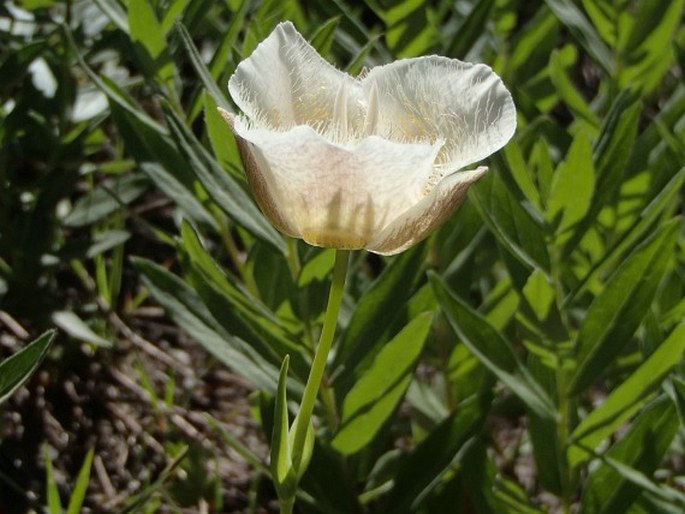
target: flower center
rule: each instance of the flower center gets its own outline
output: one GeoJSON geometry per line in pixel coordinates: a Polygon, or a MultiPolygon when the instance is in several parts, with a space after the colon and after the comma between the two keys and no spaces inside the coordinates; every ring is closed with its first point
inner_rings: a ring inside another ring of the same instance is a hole
{"type": "Polygon", "coordinates": [[[302,239],[311,245],[323,247],[332,247],[350,250],[363,248],[366,243],[368,243],[368,238],[362,236],[349,230],[341,229],[311,229],[302,231],[302,239]]]}

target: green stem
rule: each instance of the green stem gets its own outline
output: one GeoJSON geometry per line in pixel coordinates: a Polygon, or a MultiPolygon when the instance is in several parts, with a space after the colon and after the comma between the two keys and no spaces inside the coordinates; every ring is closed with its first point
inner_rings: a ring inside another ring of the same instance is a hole
{"type": "Polygon", "coordinates": [[[558,404],[559,414],[557,427],[557,431],[561,453],[560,457],[561,461],[561,481],[563,514],[569,514],[571,511],[571,471],[566,457],[570,440],[570,400],[568,394],[566,371],[563,368],[563,361],[559,361],[557,369],[557,378],[558,404]]]}
{"type": "Polygon", "coordinates": [[[339,419],[335,403],[335,396],[333,390],[328,383],[327,377],[324,377],[321,389],[321,396],[327,420],[328,426],[332,431],[336,431],[339,423],[339,419]]]}
{"type": "Polygon", "coordinates": [[[299,412],[295,420],[291,453],[294,470],[299,470],[307,433],[310,423],[319,389],[322,381],[328,357],[332,344],[337,324],[338,316],[342,300],[350,252],[345,250],[337,250],[336,254],[331,287],[321,335],[312,364],[302,399],[299,412]]]}
{"type": "Polygon", "coordinates": [[[292,514],[294,506],[294,502],[295,498],[293,497],[291,498],[285,499],[281,499],[280,502],[280,514],[292,514]]]}
{"type": "MultiPolygon", "coordinates": [[[[557,432],[561,455],[559,455],[561,467],[561,489],[563,514],[571,513],[571,472],[567,458],[567,453],[570,441],[571,425],[571,401],[568,388],[568,373],[565,368],[566,356],[563,351],[557,351],[557,363],[556,376],[558,405],[557,432]]],[[[552,247],[549,252],[552,257],[552,277],[554,284],[556,304],[563,325],[569,330],[569,322],[566,310],[564,308],[564,292],[561,272],[562,256],[559,247],[552,247]]]]}

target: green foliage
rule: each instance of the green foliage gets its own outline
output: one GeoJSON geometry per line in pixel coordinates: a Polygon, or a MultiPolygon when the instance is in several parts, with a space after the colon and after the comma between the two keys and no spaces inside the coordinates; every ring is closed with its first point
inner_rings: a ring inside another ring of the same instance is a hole
{"type": "Polygon", "coordinates": [[[6,401],[31,375],[37,368],[46,355],[55,336],[54,330],[44,334],[10,357],[0,362],[0,403],[6,401]]]}
{"type": "Polygon", "coordinates": [[[379,351],[370,366],[345,396],[342,406],[342,414],[340,427],[331,443],[334,448],[344,454],[356,453],[371,441],[395,409],[403,396],[411,380],[414,367],[428,335],[432,319],[431,313],[425,313],[414,319],[379,351]]]}
{"type": "MultiPolygon", "coordinates": [[[[66,510],[66,514],[78,514],[82,509],[90,476],[95,449],[91,448],[86,455],[82,464],[72,491],[66,510]]],[[[49,503],[48,506],[50,514],[61,514],[65,512],[61,505],[59,494],[55,479],[49,453],[46,449],[45,461],[48,476],[47,483],[48,490],[47,494],[49,503]]]]}
{"type": "MultiPolygon", "coordinates": [[[[232,434],[221,435],[248,460],[258,476],[269,474],[284,496],[297,496],[297,512],[503,512],[683,512],[682,473],[671,456],[682,453],[685,418],[685,243],[682,217],[685,174],[685,114],[683,1],[593,0],[344,1],[76,0],[71,2],[29,1],[1,7],[0,111],[0,311],[27,323],[37,333],[55,323],[70,339],[97,346],[100,355],[117,349],[111,315],[132,316],[142,303],[162,306],[167,316],[216,360],[260,393],[262,441],[272,441],[270,466],[232,434]],[[318,51],[351,74],[399,58],[433,53],[490,64],[510,87],[519,113],[515,140],[487,162],[490,171],[471,191],[463,207],[430,238],[395,258],[383,259],[360,252],[353,256],[335,343],[302,457],[312,463],[293,469],[289,428],[303,391],[322,324],[334,252],[289,240],[271,227],[248,191],[237,146],[217,107],[236,112],[225,87],[229,76],[277,23],[290,18],[318,51]]],[[[0,402],[8,399],[40,364],[54,338],[50,331],[0,363],[0,402]]],[[[125,501],[127,513],[157,508],[176,469],[193,461],[185,450],[172,450],[165,470],[125,501]]],[[[66,511],[76,512],[89,503],[86,490],[93,452],[84,460],[66,511]]],[[[43,504],[52,512],[63,512],[57,478],[47,455],[43,504]]],[[[254,485],[253,511],[273,493],[254,485]]],[[[162,401],[151,393],[156,410],[174,410],[173,394],[162,401]]],[[[217,510],[223,508],[203,490],[195,493],[217,510]]]]}

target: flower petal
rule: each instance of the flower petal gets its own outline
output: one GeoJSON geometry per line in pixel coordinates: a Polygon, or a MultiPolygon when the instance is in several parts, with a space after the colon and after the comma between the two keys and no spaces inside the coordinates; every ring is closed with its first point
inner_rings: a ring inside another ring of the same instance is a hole
{"type": "Polygon", "coordinates": [[[475,182],[487,171],[487,167],[480,167],[475,170],[455,172],[442,179],[432,191],[423,199],[384,228],[365,248],[369,251],[383,255],[392,255],[403,251],[422,240],[436,227],[455,211],[465,198],[469,187],[475,182]]]}
{"type": "Polygon", "coordinates": [[[260,175],[250,179],[251,183],[260,182],[269,199],[261,202],[274,206],[280,219],[279,226],[287,228],[286,232],[301,237],[310,244],[352,249],[362,248],[389,223],[420,201],[432,187],[429,180],[440,145],[396,143],[372,136],[353,146],[345,146],[331,143],[308,126],[298,126],[286,132],[275,132],[262,129],[249,128],[238,117],[234,124],[234,130],[246,143],[251,161],[246,167],[249,175],[260,175]]]}
{"type": "Polygon", "coordinates": [[[290,222],[285,213],[283,213],[275,199],[253,155],[250,143],[243,138],[236,132],[234,127],[237,119],[235,115],[219,107],[218,109],[220,114],[231,128],[233,130],[245,171],[248,183],[257,203],[262,211],[271,221],[278,230],[289,236],[297,238],[301,237],[300,235],[290,222]]]}
{"type": "Polygon", "coordinates": [[[336,98],[343,96],[350,109],[355,111],[349,115],[361,117],[361,88],[355,79],[331,65],[318,54],[297,31],[291,21],[279,24],[267,38],[261,42],[249,58],[240,63],[229,81],[228,88],[233,99],[247,117],[258,127],[286,130],[296,125],[305,124],[325,130],[334,120],[336,98]],[[340,94],[341,87],[345,90],[345,95],[340,94]]]}
{"type": "Polygon", "coordinates": [[[516,112],[511,96],[499,77],[487,65],[473,64],[438,56],[429,56],[412,59],[400,60],[390,64],[372,69],[363,80],[363,87],[367,98],[371,96],[373,87],[378,91],[378,117],[375,134],[397,141],[407,141],[444,139],[446,143],[438,159],[445,174],[481,160],[502,147],[512,136],[516,127],[516,112]]]}

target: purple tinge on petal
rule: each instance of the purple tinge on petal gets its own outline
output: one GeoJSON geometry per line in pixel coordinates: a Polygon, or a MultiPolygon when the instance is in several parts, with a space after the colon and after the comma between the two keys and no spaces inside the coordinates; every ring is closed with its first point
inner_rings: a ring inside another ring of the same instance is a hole
{"type": "Polygon", "coordinates": [[[370,70],[364,77],[353,78],[324,61],[289,22],[281,23],[236,70],[229,82],[229,92],[246,117],[235,117],[222,112],[236,135],[250,186],[262,210],[282,232],[315,245],[343,248],[364,248],[380,254],[397,254],[424,238],[457,208],[465,198],[468,188],[483,175],[487,168],[458,172],[464,167],[481,160],[503,147],[515,133],[516,111],[510,94],[498,76],[487,66],[434,56],[402,60],[370,70]]]}
{"type": "Polygon", "coordinates": [[[222,108],[218,108],[221,115],[233,131],[237,142],[242,162],[245,170],[248,183],[257,203],[262,211],[271,221],[278,230],[291,237],[300,238],[301,236],[287,218],[279,207],[278,203],[274,197],[262,171],[255,159],[251,148],[251,144],[239,135],[234,129],[235,121],[235,116],[222,108]]]}
{"type": "Polygon", "coordinates": [[[346,146],[331,143],[307,126],[300,126],[286,132],[273,132],[262,129],[249,129],[237,120],[233,128],[249,151],[248,175],[260,175],[251,179],[260,188],[256,195],[264,193],[269,199],[268,203],[277,206],[279,220],[278,224],[289,228],[288,232],[296,234],[312,244],[350,248],[362,248],[395,219],[421,201],[425,194],[440,145],[394,143],[374,136],[363,140],[358,145],[346,146]]]}

